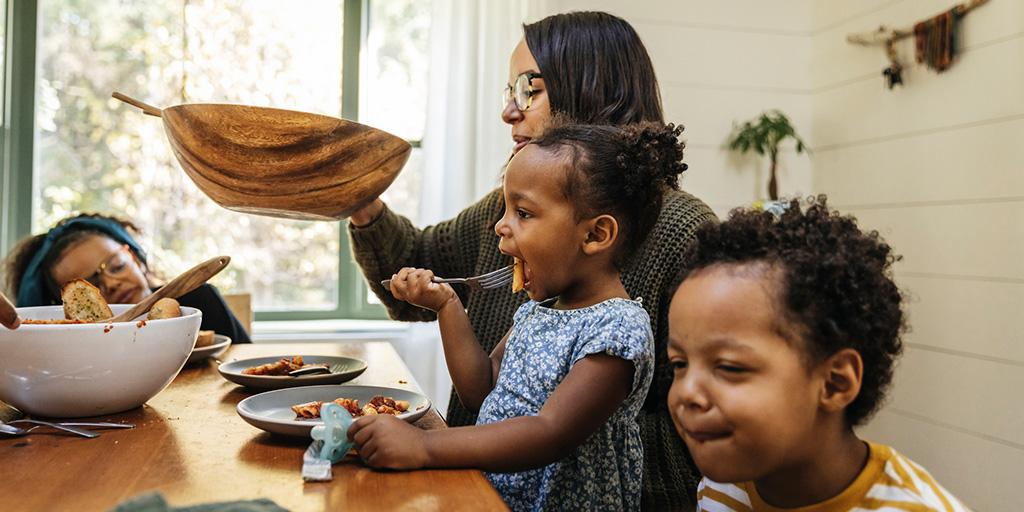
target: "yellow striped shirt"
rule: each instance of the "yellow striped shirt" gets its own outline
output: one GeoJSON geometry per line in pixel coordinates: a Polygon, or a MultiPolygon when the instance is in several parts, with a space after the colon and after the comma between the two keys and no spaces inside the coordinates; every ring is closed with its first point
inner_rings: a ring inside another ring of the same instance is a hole
{"type": "Polygon", "coordinates": [[[869,442],[870,455],[866,466],[853,482],[838,495],[820,503],[804,507],[789,509],[776,508],[764,502],[757,493],[753,483],[723,484],[704,478],[698,489],[698,510],[709,512],[815,512],[838,511],[889,512],[969,512],[968,508],[944,488],[923,468],[888,446],[869,442]]]}

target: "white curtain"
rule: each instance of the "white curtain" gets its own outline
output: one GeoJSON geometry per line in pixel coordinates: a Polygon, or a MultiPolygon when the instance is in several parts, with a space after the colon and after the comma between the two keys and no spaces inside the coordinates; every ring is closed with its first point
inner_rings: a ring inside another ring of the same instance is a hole
{"type": "Polygon", "coordinates": [[[501,90],[507,81],[509,56],[522,36],[522,23],[535,21],[544,16],[544,0],[434,0],[431,33],[431,53],[427,121],[423,140],[424,170],[420,219],[427,223],[450,218],[498,185],[498,175],[509,155],[512,145],[510,128],[501,121],[501,90]]]}
{"type": "MultiPolygon", "coordinates": [[[[420,222],[424,226],[450,218],[497,186],[499,173],[509,156],[512,145],[510,127],[501,121],[501,89],[507,82],[509,56],[522,36],[522,23],[535,21],[545,16],[545,0],[433,0],[432,15],[430,70],[427,118],[422,145],[424,162],[420,222]]],[[[397,346],[415,374],[420,385],[442,413],[446,410],[451,382],[446,368],[437,324],[413,324],[409,339],[397,346]]]]}

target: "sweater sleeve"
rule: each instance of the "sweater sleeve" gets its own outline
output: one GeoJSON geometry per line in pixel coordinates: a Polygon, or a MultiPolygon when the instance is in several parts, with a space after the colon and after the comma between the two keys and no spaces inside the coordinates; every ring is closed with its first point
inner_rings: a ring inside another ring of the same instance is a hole
{"type": "MultiPolygon", "coordinates": [[[[502,206],[501,189],[497,189],[461,212],[454,218],[422,229],[416,228],[407,218],[397,214],[386,206],[382,215],[367,226],[356,227],[349,223],[349,232],[354,259],[360,267],[370,288],[386,308],[391,319],[407,321],[433,321],[437,316],[432,312],[395,299],[380,283],[404,267],[426,268],[443,277],[461,277],[471,275],[477,267],[478,251],[465,249],[480,247],[481,239],[488,231],[493,236],[492,222],[496,220],[502,206]]],[[[464,303],[467,299],[465,290],[458,290],[464,303]]]]}

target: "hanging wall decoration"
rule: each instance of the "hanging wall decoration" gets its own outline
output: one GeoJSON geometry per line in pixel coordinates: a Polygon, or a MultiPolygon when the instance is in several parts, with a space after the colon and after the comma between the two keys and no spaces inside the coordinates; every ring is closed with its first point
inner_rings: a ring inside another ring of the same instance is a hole
{"type": "Polygon", "coordinates": [[[882,71],[888,89],[892,89],[897,85],[903,85],[903,66],[896,50],[895,43],[906,38],[913,37],[915,41],[915,58],[917,63],[922,63],[939,74],[950,67],[957,53],[961,19],[969,12],[990,0],[971,0],[965,3],[957,5],[947,11],[915,24],[912,29],[892,29],[882,26],[874,32],[847,35],[848,42],[867,46],[879,45],[884,47],[891,65],[882,71]]]}

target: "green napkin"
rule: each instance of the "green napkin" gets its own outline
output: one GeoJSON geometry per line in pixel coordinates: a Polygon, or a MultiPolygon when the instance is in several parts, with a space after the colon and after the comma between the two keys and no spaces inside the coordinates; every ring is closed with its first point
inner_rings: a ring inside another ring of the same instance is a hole
{"type": "Polygon", "coordinates": [[[281,507],[269,499],[264,498],[252,500],[246,500],[201,504],[182,507],[170,507],[159,493],[151,493],[135,497],[118,504],[111,512],[288,512],[288,510],[281,507]]]}

